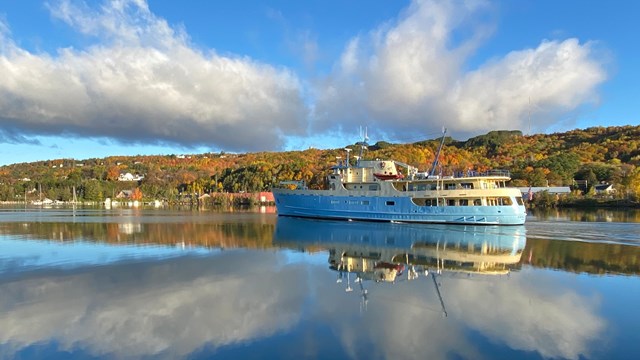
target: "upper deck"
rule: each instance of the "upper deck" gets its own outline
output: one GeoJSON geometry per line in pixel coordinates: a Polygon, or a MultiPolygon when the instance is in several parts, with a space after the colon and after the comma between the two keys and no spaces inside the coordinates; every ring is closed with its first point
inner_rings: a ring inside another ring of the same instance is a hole
{"type": "Polygon", "coordinates": [[[430,176],[425,172],[418,172],[416,167],[394,161],[368,160],[362,161],[356,166],[333,166],[333,172],[329,177],[329,183],[335,183],[339,182],[345,185],[355,184],[389,182],[402,184],[406,187],[413,186],[427,187],[432,189],[449,187],[485,189],[499,187],[506,187],[506,182],[511,179],[509,170],[492,170],[484,172],[469,171],[463,172],[458,172],[453,175],[447,176],[430,176]],[[400,172],[396,165],[400,165],[406,168],[405,173],[400,172]],[[451,186],[451,184],[458,184],[458,186],[451,186]],[[437,184],[443,184],[439,187],[437,184]]]}

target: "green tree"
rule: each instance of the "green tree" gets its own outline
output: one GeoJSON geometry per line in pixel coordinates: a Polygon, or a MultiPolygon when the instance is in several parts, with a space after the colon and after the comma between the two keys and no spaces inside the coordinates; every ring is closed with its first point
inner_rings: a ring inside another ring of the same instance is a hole
{"type": "Polygon", "coordinates": [[[537,166],[547,168],[560,177],[563,184],[571,184],[575,174],[578,170],[580,166],[580,160],[578,155],[572,152],[563,152],[548,157],[537,162],[537,166]]]}
{"type": "Polygon", "coordinates": [[[547,186],[547,182],[546,175],[544,169],[540,168],[535,168],[532,172],[528,173],[527,178],[528,176],[529,185],[538,187],[547,186]]]}
{"type": "Polygon", "coordinates": [[[598,179],[592,169],[588,169],[590,170],[587,172],[585,180],[587,180],[587,187],[588,191],[589,191],[595,187],[598,183],[598,179]]]}
{"type": "Polygon", "coordinates": [[[100,181],[94,180],[88,180],[83,185],[83,196],[85,200],[94,201],[104,201],[104,196],[102,186],[100,181]]]}
{"type": "Polygon", "coordinates": [[[636,200],[640,199],[640,166],[633,171],[629,177],[628,184],[628,188],[633,196],[634,196],[636,200]]]}

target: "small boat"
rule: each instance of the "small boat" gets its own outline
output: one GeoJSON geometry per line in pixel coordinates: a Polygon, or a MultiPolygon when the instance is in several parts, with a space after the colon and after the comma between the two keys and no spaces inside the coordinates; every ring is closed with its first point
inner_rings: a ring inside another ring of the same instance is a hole
{"type": "MultiPolygon", "coordinates": [[[[309,189],[303,181],[289,181],[281,183],[283,186],[272,189],[278,214],[284,216],[330,219],[416,223],[466,224],[483,225],[521,225],[525,223],[526,211],[520,190],[506,185],[510,178],[510,173],[505,170],[494,170],[480,173],[470,171],[449,176],[439,176],[434,174],[444,139],[444,135],[430,171],[421,173],[413,166],[395,160],[362,160],[362,149],[355,165],[350,165],[348,148],[346,162],[337,162],[328,178],[328,188],[323,190],[309,189]],[[405,176],[398,168],[405,168],[405,176]]],[[[367,147],[366,140],[358,143],[363,150],[367,147]]]]}

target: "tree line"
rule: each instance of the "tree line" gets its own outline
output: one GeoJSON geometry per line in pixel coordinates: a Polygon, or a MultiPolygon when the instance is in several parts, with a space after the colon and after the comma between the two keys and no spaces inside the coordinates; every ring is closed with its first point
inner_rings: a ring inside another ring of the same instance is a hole
{"type": "MultiPolygon", "coordinates": [[[[53,200],[69,201],[75,198],[79,201],[102,201],[116,196],[122,190],[134,190],[141,198],[174,201],[183,197],[224,192],[230,193],[268,191],[282,180],[303,180],[312,188],[323,188],[331,166],[336,164],[338,158],[345,159],[345,150],[337,149],[231,154],[223,152],[188,155],[122,156],[79,160],[73,159],[58,159],[0,166],[0,201],[18,201],[46,197],[53,200]],[[142,180],[133,182],[119,181],[119,176],[127,172],[144,176],[142,180]]],[[[562,133],[525,135],[518,131],[495,131],[463,141],[446,138],[436,172],[445,175],[459,172],[504,169],[512,173],[512,186],[570,186],[578,189],[576,181],[587,186],[580,190],[586,193],[593,192],[593,185],[610,182],[617,189],[616,196],[637,200],[640,190],[640,125],[577,129],[562,133]]],[[[429,139],[409,144],[394,144],[382,141],[368,146],[364,154],[366,159],[394,159],[417,167],[422,171],[427,171],[433,161],[440,139],[429,139]]],[[[357,152],[361,149],[357,143],[345,146],[357,152]]]]}

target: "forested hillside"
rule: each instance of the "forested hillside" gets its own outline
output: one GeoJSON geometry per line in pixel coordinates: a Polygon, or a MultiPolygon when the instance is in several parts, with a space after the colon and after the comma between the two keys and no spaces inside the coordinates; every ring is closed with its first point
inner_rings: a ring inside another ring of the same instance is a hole
{"type": "MultiPolygon", "coordinates": [[[[73,199],[73,188],[79,200],[101,201],[108,197],[114,197],[120,190],[135,190],[134,196],[147,199],[174,200],[185,194],[198,194],[220,192],[246,192],[267,191],[281,180],[304,180],[313,188],[321,188],[331,165],[335,164],[337,157],[345,158],[345,151],[341,148],[328,150],[310,149],[302,151],[249,153],[245,154],[211,153],[187,155],[140,156],[114,156],[101,159],[60,159],[0,166],[0,201],[18,201],[40,196],[65,201],[73,199]],[[128,173],[145,176],[141,181],[118,181],[119,175],[128,173]]],[[[446,175],[454,172],[471,170],[506,169],[511,171],[513,186],[575,186],[575,180],[586,180],[587,190],[594,185],[603,182],[614,184],[617,196],[636,197],[640,194],[640,126],[597,127],[560,133],[525,136],[520,131],[495,131],[463,141],[447,138],[440,157],[437,172],[446,175]]],[[[369,146],[364,154],[365,158],[393,159],[416,166],[422,171],[430,170],[440,139],[429,139],[411,144],[395,144],[380,142],[369,146]]],[[[345,145],[353,149],[352,155],[359,151],[359,145],[345,145]]]]}

